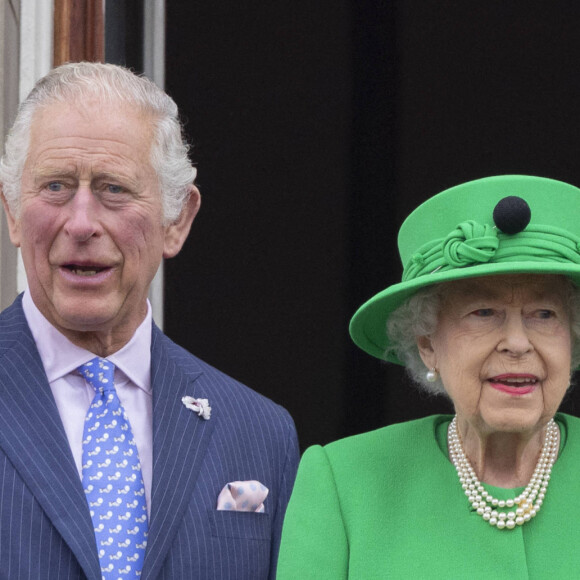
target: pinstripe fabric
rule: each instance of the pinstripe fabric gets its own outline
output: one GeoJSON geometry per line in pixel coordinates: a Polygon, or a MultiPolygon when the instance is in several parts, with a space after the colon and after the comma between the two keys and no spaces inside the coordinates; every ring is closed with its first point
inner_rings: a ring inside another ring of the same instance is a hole
{"type": "Polygon", "coordinates": [[[84,578],[81,567],[90,578],[101,578],[90,517],[81,484],[61,421],[35,345],[25,319],[19,300],[0,316],[0,465],[2,469],[2,485],[0,489],[0,578],[84,578]]]}
{"type": "MultiPolygon", "coordinates": [[[[283,517],[297,468],[298,452],[294,424],[285,410],[182,350],[154,327],[152,345],[153,431],[153,479],[149,541],[141,578],[171,580],[190,579],[243,580],[273,579],[283,517]],[[218,493],[228,481],[257,479],[269,488],[265,514],[215,511],[218,493]],[[186,395],[210,399],[212,418],[206,422],[184,407],[180,399],[186,395]]],[[[18,298],[14,305],[0,315],[0,578],[100,579],[99,567],[91,521],[80,481],[54,401],[18,298]]]]}

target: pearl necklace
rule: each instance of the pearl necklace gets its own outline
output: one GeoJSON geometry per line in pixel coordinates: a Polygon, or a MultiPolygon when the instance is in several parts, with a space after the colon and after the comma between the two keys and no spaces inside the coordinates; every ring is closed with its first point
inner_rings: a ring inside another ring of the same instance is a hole
{"type": "Polygon", "coordinates": [[[546,493],[553,465],[557,457],[558,451],[559,428],[553,419],[548,422],[541,454],[531,479],[523,492],[513,499],[499,500],[487,492],[477,477],[470,463],[465,454],[457,427],[456,415],[448,428],[448,444],[450,457],[457,471],[460,482],[471,505],[483,519],[499,529],[512,529],[517,525],[522,525],[536,515],[540,509],[546,493]],[[506,508],[510,511],[499,511],[495,508],[506,508]]]}

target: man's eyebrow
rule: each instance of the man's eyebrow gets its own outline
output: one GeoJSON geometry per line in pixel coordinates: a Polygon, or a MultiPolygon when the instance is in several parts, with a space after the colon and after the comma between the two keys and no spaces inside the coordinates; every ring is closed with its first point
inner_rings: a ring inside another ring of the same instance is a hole
{"type": "MultiPolygon", "coordinates": [[[[45,167],[32,169],[32,174],[35,181],[40,181],[46,179],[58,178],[67,179],[78,179],[78,172],[73,169],[68,169],[45,167]]],[[[107,171],[108,172],[97,172],[91,176],[91,182],[106,180],[121,181],[132,183],[136,183],[137,179],[136,178],[124,173],[107,171]]]]}
{"type": "Polygon", "coordinates": [[[140,182],[138,177],[130,175],[126,173],[121,173],[108,171],[106,172],[96,172],[91,178],[91,183],[95,183],[112,182],[127,186],[130,189],[138,187],[140,182]]]}
{"type": "Polygon", "coordinates": [[[37,168],[32,170],[32,174],[35,180],[50,178],[67,178],[76,177],[76,172],[73,170],[64,170],[61,168],[53,168],[47,167],[45,168],[37,168]]]}
{"type": "Polygon", "coordinates": [[[110,171],[101,171],[93,174],[91,178],[91,181],[111,179],[116,180],[129,180],[133,181],[135,179],[126,173],[122,173],[110,171]]]}

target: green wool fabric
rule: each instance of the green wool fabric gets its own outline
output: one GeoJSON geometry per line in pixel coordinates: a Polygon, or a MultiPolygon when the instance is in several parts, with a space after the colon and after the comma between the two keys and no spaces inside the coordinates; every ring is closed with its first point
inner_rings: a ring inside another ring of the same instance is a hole
{"type": "MultiPolygon", "coordinates": [[[[543,579],[580,577],[580,419],[559,413],[556,418],[561,431],[561,447],[542,509],[533,520],[512,530],[500,530],[487,524],[471,507],[459,483],[455,469],[448,459],[446,433],[451,416],[439,415],[392,426],[332,443],[324,447],[316,446],[309,448],[302,459],[284,524],[277,580],[363,580],[396,578],[433,579],[543,579]]],[[[509,490],[485,486],[496,498],[507,499],[516,495],[524,488],[509,490]]]]}

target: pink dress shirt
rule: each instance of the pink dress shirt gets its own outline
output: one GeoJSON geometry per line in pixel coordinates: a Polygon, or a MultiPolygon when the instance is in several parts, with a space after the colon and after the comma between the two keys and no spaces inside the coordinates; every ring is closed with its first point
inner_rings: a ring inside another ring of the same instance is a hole
{"type": "MultiPolygon", "coordinates": [[[[27,290],[23,298],[23,309],[41,358],[69,443],[80,478],[82,474],[82,438],[85,417],[94,396],[94,390],[75,369],[97,355],[73,344],[49,322],[37,308],[27,290]]],[[[107,358],[115,365],[115,386],[120,400],[129,418],[140,459],[148,512],[150,516],[152,471],[152,400],[150,367],[151,355],[151,328],[152,322],[151,307],[149,303],[147,315],[131,339],[124,347],[107,358]]]]}

